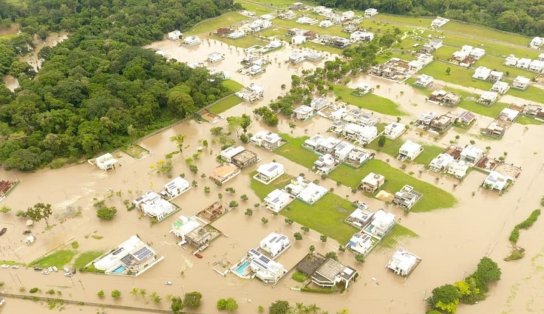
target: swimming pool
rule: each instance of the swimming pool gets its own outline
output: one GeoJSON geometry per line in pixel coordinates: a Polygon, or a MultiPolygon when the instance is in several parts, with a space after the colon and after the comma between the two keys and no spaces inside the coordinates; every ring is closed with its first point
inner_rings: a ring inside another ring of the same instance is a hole
{"type": "Polygon", "coordinates": [[[250,262],[246,260],[237,267],[236,266],[235,273],[242,277],[246,277],[247,276],[249,272],[248,273],[248,268],[250,264],[250,262]]]}
{"type": "Polygon", "coordinates": [[[126,269],[124,265],[123,267],[122,265],[118,267],[111,272],[113,273],[124,273],[126,269]]]}

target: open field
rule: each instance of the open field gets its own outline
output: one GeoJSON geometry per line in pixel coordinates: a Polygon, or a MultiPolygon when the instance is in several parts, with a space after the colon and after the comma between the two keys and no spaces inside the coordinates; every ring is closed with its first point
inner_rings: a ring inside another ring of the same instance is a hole
{"type": "Polygon", "coordinates": [[[394,249],[398,247],[400,243],[399,243],[401,239],[406,238],[410,238],[419,237],[416,233],[409,229],[397,223],[389,233],[378,243],[377,248],[385,248],[394,249]]]}
{"type": "Polygon", "coordinates": [[[238,23],[244,20],[247,20],[248,18],[242,15],[237,12],[228,12],[217,17],[205,20],[195,25],[189,30],[185,33],[190,35],[194,35],[213,32],[219,28],[223,27],[227,27],[238,23]]]}
{"type": "Polygon", "coordinates": [[[357,96],[352,94],[356,91],[355,90],[345,86],[335,85],[334,90],[335,95],[342,100],[357,107],[374,111],[380,113],[395,116],[401,116],[405,114],[399,109],[399,105],[389,99],[370,93],[362,96],[357,96]]]}
{"type": "Polygon", "coordinates": [[[37,266],[44,267],[55,266],[60,269],[65,265],[69,264],[77,253],[75,251],[66,249],[62,249],[54,252],[36,260],[30,263],[31,266],[37,266]]]}
{"type": "MultiPolygon", "coordinates": [[[[375,140],[371,143],[365,147],[371,149],[385,153],[395,158],[398,156],[400,147],[402,146],[406,139],[398,138],[394,140],[386,139],[385,145],[383,147],[379,147],[378,140],[375,140]]],[[[428,165],[433,158],[444,151],[444,149],[440,147],[434,145],[422,144],[424,151],[412,162],[419,164],[428,165]]]]}
{"type": "MultiPolygon", "coordinates": [[[[352,203],[342,198],[335,194],[329,192],[317,202],[312,205],[307,204],[297,199],[291,203],[281,211],[281,215],[293,220],[303,226],[306,226],[336,240],[340,243],[346,243],[357,230],[344,222],[346,218],[354,209],[352,203]]],[[[263,184],[253,179],[251,181],[251,187],[262,200],[269,193],[275,189],[284,187],[289,182],[292,177],[285,174],[268,185],[263,184]]],[[[303,232],[294,228],[293,231],[303,232]]]]}
{"type": "Polygon", "coordinates": [[[218,101],[211,105],[208,109],[211,113],[215,114],[219,114],[241,103],[242,99],[235,95],[230,95],[218,101]]]}
{"type": "Polygon", "coordinates": [[[416,190],[423,194],[423,198],[410,210],[413,212],[421,212],[430,211],[436,209],[453,207],[456,203],[455,197],[449,193],[429,183],[424,182],[398,169],[392,167],[383,161],[374,159],[369,161],[359,168],[354,168],[341,164],[328,176],[332,179],[346,186],[356,189],[359,185],[362,179],[371,172],[377,173],[385,176],[386,181],[381,189],[393,194],[398,191],[405,185],[411,185],[416,190]]]}
{"type": "Polygon", "coordinates": [[[280,134],[287,143],[274,151],[276,153],[284,157],[309,169],[313,167],[314,162],[318,159],[318,156],[314,153],[302,147],[302,145],[307,138],[308,137],[300,137],[296,138],[291,136],[287,134],[280,134]]]}

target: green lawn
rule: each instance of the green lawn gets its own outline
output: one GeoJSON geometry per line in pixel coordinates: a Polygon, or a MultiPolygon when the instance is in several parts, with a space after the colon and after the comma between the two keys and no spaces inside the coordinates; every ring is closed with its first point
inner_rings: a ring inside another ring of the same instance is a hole
{"type": "Polygon", "coordinates": [[[507,94],[517,97],[537,102],[544,104],[544,89],[532,86],[530,86],[524,91],[512,88],[511,87],[507,94]]]}
{"type": "Polygon", "coordinates": [[[395,248],[399,245],[399,241],[401,238],[412,237],[419,237],[416,233],[409,229],[397,223],[393,228],[378,244],[378,248],[391,248],[389,249],[395,248]]]}
{"type": "Polygon", "coordinates": [[[227,44],[232,46],[244,48],[248,48],[257,45],[265,46],[267,44],[266,42],[255,37],[251,35],[248,35],[244,37],[237,39],[232,39],[215,35],[211,35],[210,38],[221,41],[227,44]]]}
{"type": "Polygon", "coordinates": [[[478,80],[472,78],[473,73],[474,69],[467,69],[450,63],[438,61],[434,61],[422,69],[420,72],[421,73],[429,75],[436,79],[460,85],[468,87],[471,87],[483,90],[490,90],[492,86],[492,83],[484,81],[478,80]],[[447,68],[450,68],[450,73],[449,76],[446,72],[447,68]]]}
{"type": "Polygon", "coordinates": [[[318,156],[314,153],[302,147],[302,145],[308,137],[300,137],[296,138],[282,132],[281,136],[287,143],[274,151],[276,153],[294,162],[304,166],[310,170],[313,166],[314,162],[318,159],[318,156]]]}
{"type": "Polygon", "coordinates": [[[72,260],[76,254],[76,251],[63,249],[64,250],[59,250],[38,259],[30,263],[31,266],[36,266],[45,267],[56,266],[57,268],[61,268],[65,265],[69,264],[72,260]]]}
{"type": "Polygon", "coordinates": [[[424,149],[422,153],[415,159],[415,162],[419,164],[427,165],[439,154],[444,152],[444,149],[438,146],[425,144],[421,146],[424,148],[424,149]]]}
{"type": "Polygon", "coordinates": [[[210,112],[217,115],[241,103],[242,99],[235,95],[231,95],[226,97],[225,97],[211,105],[208,109],[210,112]]]}
{"type": "Polygon", "coordinates": [[[235,24],[248,19],[248,18],[236,12],[228,12],[214,18],[207,19],[194,25],[187,33],[189,35],[199,34],[213,32],[219,28],[224,27],[228,27],[235,24]]]}
{"type": "MultiPolygon", "coordinates": [[[[341,244],[345,244],[357,230],[344,222],[346,218],[354,209],[352,203],[332,193],[328,193],[313,205],[307,204],[297,199],[281,211],[282,215],[304,226],[306,226],[336,240],[341,244]]],[[[275,189],[284,187],[293,178],[285,174],[268,185],[263,184],[253,179],[251,181],[251,188],[262,200],[269,193],[275,189]]],[[[301,231],[297,229],[293,229],[294,231],[301,231]]],[[[251,176],[255,175],[252,172],[251,176]]]]}
{"type": "Polygon", "coordinates": [[[312,49],[320,51],[327,52],[333,54],[341,55],[343,50],[341,49],[326,45],[324,45],[312,42],[306,42],[302,44],[303,47],[312,49]]]}
{"type": "Polygon", "coordinates": [[[235,81],[230,79],[227,79],[222,82],[222,83],[224,87],[225,87],[234,93],[240,91],[243,87],[243,85],[235,81]]]}
{"type": "Polygon", "coordinates": [[[102,255],[105,252],[99,251],[87,251],[89,252],[84,252],[77,256],[77,257],[74,263],[74,267],[79,270],[80,269],[84,267],[91,262],[102,255]]]}
{"type": "Polygon", "coordinates": [[[334,171],[329,174],[330,178],[346,186],[353,188],[357,188],[363,178],[371,172],[377,173],[385,176],[386,182],[381,188],[390,193],[394,193],[398,191],[405,185],[409,185],[413,186],[415,190],[423,194],[422,199],[410,210],[413,212],[423,212],[441,208],[446,208],[453,207],[456,203],[455,197],[449,193],[433,185],[411,176],[401,170],[392,167],[383,161],[374,159],[369,161],[359,168],[355,169],[346,165],[339,165],[334,171]]]}
{"type": "Polygon", "coordinates": [[[508,107],[508,105],[503,103],[495,103],[490,106],[485,106],[473,100],[464,99],[464,100],[460,102],[459,107],[460,107],[478,114],[494,118],[498,118],[499,114],[504,108],[508,107]]]}
{"type": "Polygon", "coordinates": [[[334,90],[335,95],[344,101],[348,103],[356,106],[362,108],[374,111],[380,113],[395,116],[401,116],[405,114],[405,113],[399,110],[397,104],[389,99],[370,93],[362,96],[353,95],[354,89],[349,88],[345,86],[335,85],[334,90]]]}

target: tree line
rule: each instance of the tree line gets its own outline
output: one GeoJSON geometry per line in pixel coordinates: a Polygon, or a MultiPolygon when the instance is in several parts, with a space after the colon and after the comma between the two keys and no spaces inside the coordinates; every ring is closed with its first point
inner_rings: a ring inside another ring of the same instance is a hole
{"type": "Polygon", "coordinates": [[[544,2],[540,0],[479,0],[475,1],[455,0],[442,1],[438,0],[313,0],[318,4],[330,7],[338,7],[346,9],[353,9],[364,10],[368,8],[375,8],[382,12],[396,14],[418,16],[442,16],[463,21],[480,24],[507,31],[533,36],[541,36],[544,32],[544,2]]]}
{"type": "MultiPolygon", "coordinates": [[[[22,34],[9,41],[0,42],[0,74],[10,73],[19,79],[21,87],[14,94],[0,85],[0,163],[5,167],[26,171],[35,169],[53,162],[58,164],[119,147],[131,140],[174,120],[190,116],[199,109],[230,93],[222,84],[222,77],[212,75],[204,68],[191,69],[184,64],[167,60],[153,52],[139,47],[153,40],[161,39],[164,33],[177,28],[184,29],[199,21],[239,7],[230,0],[189,0],[185,1],[165,0],[154,1],[138,0],[127,1],[95,0],[91,1],[51,0],[28,1],[26,8],[13,19],[21,25],[22,34]],[[29,52],[16,48],[25,46],[35,36],[45,38],[50,31],[70,31],[69,39],[53,48],[44,48],[39,54],[45,61],[38,74],[29,66],[18,61],[16,57],[29,52]]],[[[1,9],[6,0],[0,0],[1,9]]]]}

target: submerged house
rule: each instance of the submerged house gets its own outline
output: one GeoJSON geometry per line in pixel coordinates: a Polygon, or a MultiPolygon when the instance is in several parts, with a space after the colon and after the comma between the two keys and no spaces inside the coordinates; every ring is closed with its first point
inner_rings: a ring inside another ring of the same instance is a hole
{"type": "Polygon", "coordinates": [[[491,190],[495,190],[501,192],[503,192],[509,185],[513,180],[514,179],[508,176],[507,176],[495,171],[491,171],[485,179],[482,185],[485,188],[491,190]]]}
{"type": "Polygon", "coordinates": [[[168,199],[170,200],[175,198],[179,196],[189,190],[191,187],[190,183],[186,180],[178,176],[174,179],[166,184],[163,189],[160,193],[163,197],[168,199]]]}
{"type": "Polygon", "coordinates": [[[381,209],[374,213],[372,222],[370,224],[365,230],[368,233],[373,236],[381,239],[394,227],[395,223],[395,215],[389,212],[385,212],[385,211],[381,209]]]}
{"type": "Polygon", "coordinates": [[[221,165],[215,168],[212,174],[211,176],[210,174],[210,179],[216,183],[216,184],[221,185],[227,182],[233,178],[240,174],[240,169],[234,165],[230,164],[226,163],[228,164],[221,165]]]}
{"type": "Polygon", "coordinates": [[[387,264],[386,267],[391,270],[396,274],[405,277],[409,275],[415,268],[421,260],[419,257],[405,250],[400,249],[395,252],[387,264]]]}
{"type": "Polygon", "coordinates": [[[290,247],[290,243],[289,238],[285,235],[273,232],[272,232],[263,239],[260,243],[260,249],[267,253],[270,257],[274,259],[281,254],[290,247]]]}
{"type": "Polygon", "coordinates": [[[113,157],[114,156],[109,153],[100,156],[95,159],[95,163],[98,168],[105,171],[113,169],[115,169],[115,167],[118,162],[118,160],[113,157]]]}
{"type": "Polygon", "coordinates": [[[153,218],[160,222],[180,209],[178,207],[164,199],[157,192],[149,191],[133,201],[134,206],[141,210],[145,215],[153,218]]]}
{"type": "Polygon", "coordinates": [[[260,165],[257,169],[257,174],[253,178],[258,181],[264,184],[268,184],[284,174],[284,167],[282,164],[275,162],[260,165]]]}
{"type": "Polygon", "coordinates": [[[415,191],[413,187],[408,185],[405,185],[400,191],[396,192],[394,197],[393,202],[396,205],[407,209],[411,209],[422,197],[422,194],[416,191],[415,191]]]}
{"type": "Polygon", "coordinates": [[[265,207],[276,213],[278,213],[296,198],[284,190],[279,189],[275,189],[267,195],[264,199],[264,203],[265,207]]]}
{"type": "Polygon", "coordinates": [[[359,229],[361,229],[366,225],[369,223],[372,218],[374,213],[368,209],[368,207],[363,203],[364,204],[359,204],[359,206],[346,218],[346,223],[350,224],[359,229]]]}
{"type": "Polygon", "coordinates": [[[430,170],[434,171],[435,172],[440,172],[446,170],[451,163],[455,160],[454,157],[446,153],[441,153],[433,159],[429,165],[430,170]]]}
{"type": "Polygon", "coordinates": [[[412,161],[416,159],[423,151],[423,147],[419,144],[408,140],[400,147],[399,152],[398,159],[403,160],[407,160],[405,159],[412,161]]]}
{"type": "Polygon", "coordinates": [[[360,187],[363,191],[370,193],[373,193],[377,191],[385,182],[385,177],[382,175],[371,172],[366,176],[366,177],[362,179],[360,187]]]}
{"type": "Polygon", "coordinates": [[[250,138],[250,142],[256,145],[264,148],[271,151],[276,149],[283,145],[285,142],[279,134],[268,131],[259,131],[250,138]]]}

